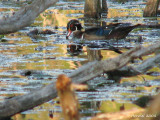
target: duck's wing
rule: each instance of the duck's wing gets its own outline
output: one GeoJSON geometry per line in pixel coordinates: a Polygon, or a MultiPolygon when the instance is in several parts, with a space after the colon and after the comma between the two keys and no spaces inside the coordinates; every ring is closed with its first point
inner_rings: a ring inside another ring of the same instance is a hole
{"type": "Polygon", "coordinates": [[[85,30],[85,33],[89,35],[94,35],[101,36],[105,36],[109,35],[113,28],[105,27],[93,27],[95,28],[90,28],[85,30]]]}
{"type": "Polygon", "coordinates": [[[121,39],[126,37],[130,31],[132,31],[135,27],[139,26],[139,24],[137,25],[132,25],[129,23],[123,23],[125,24],[121,23],[118,23],[110,25],[103,27],[97,27],[86,29],[85,32],[86,34],[91,35],[102,36],[106,36],[107,39],[121,39]]]}
{"type": "Polygon", "coordinates": [[[126,25],[122,25],[118,26],[113,29],[112,30],[106,37],[108,39],[124,39],[129,33],[130,32],[135,28],[141,25],[139,24],[130,26],[126,25]]]}
{"type": "Polygon", "coordinates": [[[98,27],[94,27],[86,29],[85,32],[86,34],[91,35],[104,36],[106,36],[110,34],[112,30],[114,30],[116,27],[121,26],[122,23],[112,23],[106,26],[104,26],[100,27],[102,26],[98,27]]]}

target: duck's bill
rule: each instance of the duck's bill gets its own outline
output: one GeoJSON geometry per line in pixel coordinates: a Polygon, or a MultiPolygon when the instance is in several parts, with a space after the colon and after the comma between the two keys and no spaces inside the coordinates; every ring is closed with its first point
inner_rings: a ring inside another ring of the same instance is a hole
{"type": "Polygon", "coordinates": [[[68,39],[72,32],[71,29],[70,31],[69,29],[67,34],[66,39],[68,39]]]}

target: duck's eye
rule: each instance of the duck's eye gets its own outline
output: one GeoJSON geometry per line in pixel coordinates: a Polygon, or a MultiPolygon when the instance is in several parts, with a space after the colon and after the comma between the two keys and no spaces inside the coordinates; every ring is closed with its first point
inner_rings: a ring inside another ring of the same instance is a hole
{"type": "Polygon", "coordinates": [[[75,25],[71,24],[70,27],[71,28],[75,25]]]}
{"type": "Polygon", "coordinates": [[[77,30],[76,29],[75,25],[71,24],[70,27],[71,30],[73,31],[77,30]]]}

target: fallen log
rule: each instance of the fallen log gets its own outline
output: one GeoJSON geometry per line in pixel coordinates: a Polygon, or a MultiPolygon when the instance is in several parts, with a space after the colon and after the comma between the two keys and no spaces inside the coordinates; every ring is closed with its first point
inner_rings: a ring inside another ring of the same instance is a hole
{"type": "Polygon", "coordinates": [[[18,11],[11,16],[6,18],[4,16],[4,18],[0,20],[0,34],[6,34],[10,33],[15,32],[23,28],[28,26],[33,23],[33,22],[38,15],[46,9],[52,5],[57,4],[55,3],[59,1],[57,0],[34,0],[31,4],[27,5],[24,7],[23,7],[18,11]]]}
{"type": "MultiPolygon", "coordinates": [[[[91,79],[100,75],[105,72],[111,71],[122,68],[123,67],[128,63],[134,59],[150,54],[154,52],[158,49],[160,49],[160,42],[157,42],[156,44],[145,47],[139,46],[132,49],[122,54],[117,57],[101,61],[97,61],[91,62],[79,68],[72,73],[68,75],[71,78],[72,82],[78,83],[82,83],[87,81],[91,79]]],[[[52,83],[42,88],[35,91],[31,91],[30,93],[23,95],[14,97],[6,100],[0,104],[0,119],[5,119],[5,118],[30,109],[48,101],[56,97],[57,95],[56,87],[55,86],[55,82],[52,83]]]]}

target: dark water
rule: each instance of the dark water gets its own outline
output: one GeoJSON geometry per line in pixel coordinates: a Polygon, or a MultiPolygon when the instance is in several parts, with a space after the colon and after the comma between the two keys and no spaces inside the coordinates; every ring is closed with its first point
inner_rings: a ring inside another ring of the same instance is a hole
{"type": "MultiPolygon", "coordinates": [[[[95,60],[106,59],[118,56],[119,54],[112,49],[112,47],[108,46],[108,42],[104,41],[73,41],[74,46],[65,38],[66,34],[66,24],[71,19],[79,19],[84,28],[115,22],[138,24],[158,24],[160,18],[146,18],[142,17],[145,5],[143,0],[126,2],[107,1],[109,9],[107,18],[102,18],[99,20],[88,20],[83,18],[83,12],[84,2],[79,0],[75,2],[67,1],[59,1],[56,6],[51,7],[41,14],[39,16],[32,25],[21,30],[15,33],[6,35],[0,39],[0,101],[2,101],[6,98],[27,93],[34,89],[37,89],[54,81],[56,81],[56,77],[60,74],[68,74],[70,73],[79,67],[91,61],[95,60]],[[48,29],[54,31],[56,34],[48,35],[44,35],[28,36],[27,34],[34,29],[43,30],[48,29]]],[[[160,82],[160,70],[158,65],[149,71],[154,73],[147,75],[141,75],[133,77],[121,79],[120,83],[117,83],[113,80],[107,80],[105,76],[98,77],[87,83],[92,87],[93,91],[84,92],[77,92],[78,97],[81,105],[80,109],[82,118],[85,120],[98,113],[105,112],[112,112],[119,111],[121,107],[124,103],[125,109],[130,109],[138,106],[135,105],[131,102],[144,95],[154,95],[158,93],[160,82]]],[[[127,37],[126,40],[121,40],[118,42],[109,41],[115,48],[123,52],[139,44],[146,46],[154,43],[160,40],[160,29],[153,29],[149,28],[143,29],[138,28],[133,30],[127,37]]],[[[33,109],[14,116],[13,120],[51,120],[49,113],[53,112],[53,119],[57,119],[61,114],[60,105],[57,103],[58,97],[44,104],[33,109]]],[[[0,19],[4,16],[8,16],[19,9],[23,5],[30,3],[23,1],[18,2],[14,1],[0,1],[0,19]]],[[[141,60],[137,59],[133,65],[134,66],[142,62],[141,60]]],[[[144,60],[155,55],[153,54],[143,58],[144,60]]]]}

